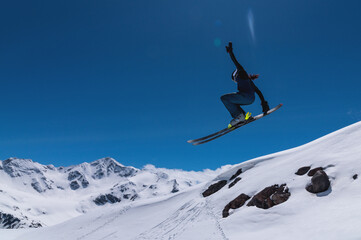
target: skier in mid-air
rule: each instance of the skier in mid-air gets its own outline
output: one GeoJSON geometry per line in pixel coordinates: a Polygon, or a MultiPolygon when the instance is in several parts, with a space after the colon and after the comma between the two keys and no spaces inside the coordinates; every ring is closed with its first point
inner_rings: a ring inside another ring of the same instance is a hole
{"type": "Polygon", "coordinates": [[[233,118],[228,126],[229,129],[239,123],[246,121],[250,118],[250,113],[246,114],[244,110],[240,106],[244,105],[248,105],[252,104],[255,100],[255,92],[259,96],[264,114],[266,114],[269,109],[269,105],[265,100],[260,90],[256,86],[252,81],[259,77],[259,74],[248,74],[235,58],[232,47],[232,42],[229,42],[228,46],[226,46],[227,53],[229,53],[232,60],[236,66],[236,70],[232,74],[232,80],[237,83],[238,92],[226,94],[221,96],[221,100],[233,118]]]}

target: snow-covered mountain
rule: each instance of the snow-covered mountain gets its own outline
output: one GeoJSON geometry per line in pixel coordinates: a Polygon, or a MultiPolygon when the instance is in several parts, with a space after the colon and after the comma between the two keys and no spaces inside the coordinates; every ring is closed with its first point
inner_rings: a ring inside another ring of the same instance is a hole
{"type": "MultiPolygon", "coordinates": [[[[109,204],[56,225],[48,227],[33,229],[0,230],[0,234],[10,240],[85,239],[90,240],[131,239],[147,239],[151,240],[160,239],[202,240],[217,239],[227,240],[250,239],[305,239],[352,240],[361,239],[361,180],[359,176],[361,172],[361,122],[359,122],[302,146],[250,160],[219,171],[219,175],[208,181],[185,188],[175,193],[151,198],[140,198],[136,201],[128,201],[123,204],[109,204]]],[[[88,179],[90,188],[94,179],[88,179]]]]}
{"type": "Polygon", "coordinates": [[[190,172],[157,168],[151,165],[147,165],[142,169],[124,166],[111,158],[104,158],[93,162],[67,167],[55,167],[51,165],[46,166],[26,159],[11,158],[0,162],[0,228],[34,228],[53,225],[83,214],[88,212],[92,209],[100,208],[105,205],[118,204],[122,205],[129,202],[166,195],[171,195],[202,182],[208,181],[215,177],[220,170],[216,171],[206,170],[202,172],[190,172]]]}

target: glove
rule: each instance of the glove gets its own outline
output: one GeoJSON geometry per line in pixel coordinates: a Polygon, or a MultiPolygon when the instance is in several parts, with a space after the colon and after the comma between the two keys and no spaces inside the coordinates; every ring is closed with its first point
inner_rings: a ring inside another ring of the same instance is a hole
{"type": "Polygon", "coordinates": [[[232,42],[229,42],[228,46],[226,46],[226,50],[228,54],[229,53],[233,51],[232,44],[232,42]]]}
{"type": "Polygon", "coordinates": [[[267,113],[270,109],[267,101],[264,101],[260,104],[262,105],[263,112],[266,116],[267,113]]]}
{"type": "Polygon", "coordinates": [[[249,78],[252,80],[254,80],[258,78],[259,76],[259,74],[249,74],[249,78]]]}

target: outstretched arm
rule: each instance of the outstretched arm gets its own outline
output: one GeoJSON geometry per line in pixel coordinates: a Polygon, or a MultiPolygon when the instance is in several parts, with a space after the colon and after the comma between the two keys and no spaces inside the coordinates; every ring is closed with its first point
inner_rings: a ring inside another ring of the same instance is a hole
{"type": "Polygon", "coordinates": [[[226,49],[235,65],[239,73],[242,76],[246,78],[248,78],[248,74],[247,73],[242,66],[237,60],[233,52],[232,43],[233,42],[229,42],[228,46],[226,46],[226,49]]]}
{"type": "Polygon", "coordinates": [[[264,98],[263,94],[261,92],[253,82],[251,80],[251,83],[253,86],[255,90],[255,91],[259,97],[260,98],[262,107],[264,114],[267,114],[268,109],[269,111],[269,106],[267,101],[264,98]]]}

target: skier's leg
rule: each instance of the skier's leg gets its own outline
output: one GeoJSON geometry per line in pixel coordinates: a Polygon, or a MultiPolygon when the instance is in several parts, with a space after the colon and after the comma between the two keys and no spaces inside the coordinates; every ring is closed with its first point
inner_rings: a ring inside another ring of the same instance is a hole
{"type": "Polygon", "coordinates": [[[240,107],[240,102],[239,104],[240,99],[239,98],[239,94],[235,93],[229,93],[231,94],[226,94],[222,96],[221,95],[221,100],[233,118],[235,118],[240,115],[243,111],[240,107]]]}
{"type": "Polygon", "coordinates": [[[233,119],[230,124],[229,127],[231,127],[237,124],[238,123],[246,120],[246,115],[244,111],[240,106],[241,105],[248,105],[254,102],[254,94],[253,96],[248,94],[240,93],[230,93],[232,94],[227,94],[222,96],[221,99],[224,104],[233,117],[233,119]]]}

